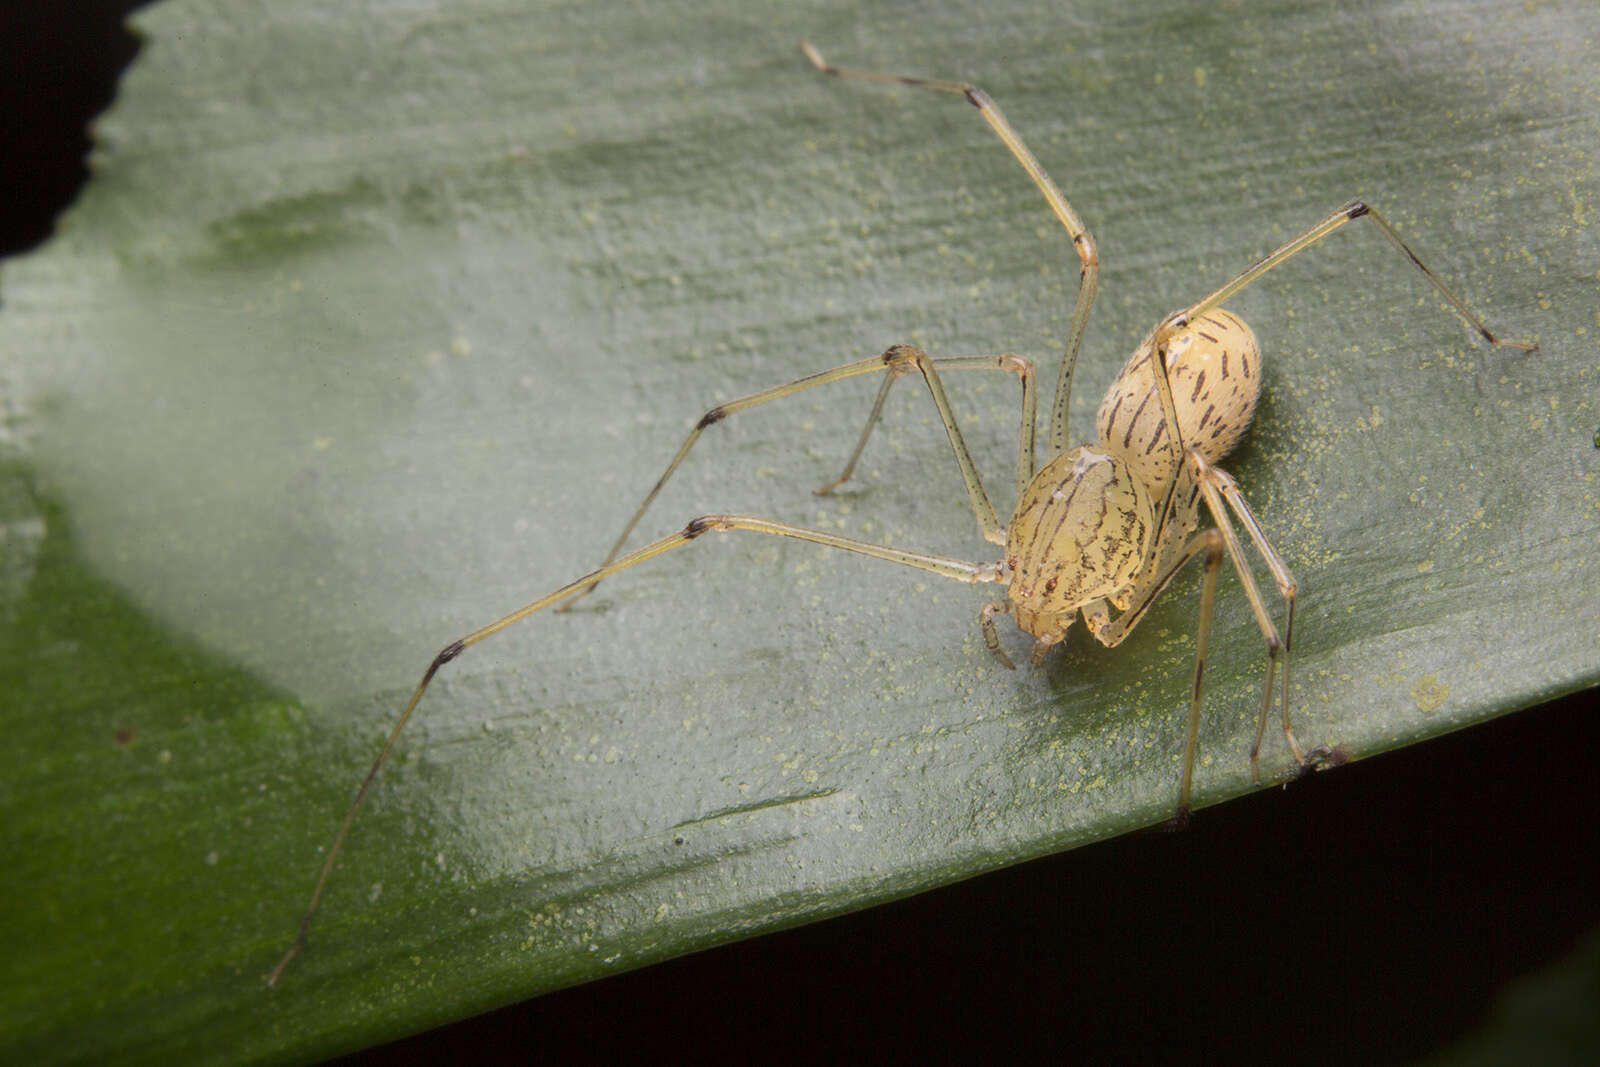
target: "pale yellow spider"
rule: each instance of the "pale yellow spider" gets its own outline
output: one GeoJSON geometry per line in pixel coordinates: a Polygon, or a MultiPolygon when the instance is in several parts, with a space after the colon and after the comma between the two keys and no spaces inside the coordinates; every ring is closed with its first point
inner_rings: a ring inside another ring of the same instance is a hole
{"type": "Polygon", "coordinates": [[[1350,221],[1368,217],[1429,281],[1456,313],[1490,343],[1532,351],[1536,345],[1499,339],[1411,252],[1392,227],[1362,201],[1351,200],[1196,303],[1165,318],[1136,349],[1104,398],[1096,419],[1096,442],[1068,447],[1067,415],[1072,373],[1097,286],[1098,260],[1093,239],[1056,186],[989,97],[975,86],[833,67],[807,42],[802,52],[824,74],[911,86],[961,95],[976,108],[1034,182],[1072,239],[1082,266],[1051,414],[1047,461],[1035,470],[1036,397],[1032,364],[1016,354],[932,358],[908,344],[716,406],[705,412],[633,515],[599,568],[448,645],[431,662],[352,800],[322,866],[295,941],[268,977],[273,984],[305,942],[310,921],[365,793],[439,668],[465,649],[547,607],[569,607],[604,579],[694,540],[709,531],[746,531],[790,537],[866,555],[969,583],[1005,583],[1006,598],[984,604],[978,615],[987,648],[1009,668],[993,619],[1005,615],[1034,639],[1032,659],[1036,665],[1080,615],[1090,635],[1107,647],[1120,644],[1183,565],[1199,556],[1204,561],[1195,654],[1175,823],[1188,817],[1208,637],[1223,556],[1232,562],[1266,644],[1268,663],[1250,761],[1257,782],[1257,755],[1278,688],[1283,733],[1300,768],[1331,758],[1329,748],[1303,749],[1290,728],[1289,664],[1297,585],[1230,476],[1216,467],[1248,431],[1260,391],[1260,353],[1251,328],[1221,306],[1231,295],[1350,221]],[[625,541],[705,428],[740,410],[857,375],[883,373],[882,385],[858,443],[841,476],[816,491],[826,494],[851,476],[895,379],[915,371],[924,379],[943,423],[983,536],[1007,550],[999,562],[977,563],[888,547],[759,517],[715,513],[693,519],[680,530],[620,557],[625,541]],[[1022,406],[1016,481],[1018,498],[1010,523],[1002,526],[977,473],[940,381],[941,371],[999,370],[1020,378],[1022,406]],[[1242,525],[1286,603],[1281,634],[1247,565],[1229,511],[1242,525]],[[1202,505],[1214,524],[1200,530],[1202,505]]]}

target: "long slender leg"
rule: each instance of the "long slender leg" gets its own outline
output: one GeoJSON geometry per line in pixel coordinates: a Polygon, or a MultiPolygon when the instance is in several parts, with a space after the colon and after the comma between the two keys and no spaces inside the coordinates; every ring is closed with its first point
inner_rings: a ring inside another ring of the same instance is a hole
{"type": "Polygon", "coordinates": [[[898,374],[889,374],[884,377],[857,443],[839,476],[813,490],[814,495],[824,496],[829,495],[837,488],[850,480],[857,464],[864,451],[873,430],[880,418],[890,389],[899,376],[898,374]]]}
{"type": "Polygon", "coordinates": [[[1310,228],[1251,265],[1231,280],[1196,303],[1168,318],[1157,331],[1163,337],[1209,310],[1218,307],[1227,299],[1288,259],[1315,244],[1350,221],[1364,217],[1370,219],[1388,239],[1427,279],[1461,319],[1489,343],[1529,351],[1537,350],[1537,343],[1507,340],[1498,337],[1425,265],[1400,237],[1397,231],[1372,208],[1360,199],[1350,201],[1310,228]]]}
{"type": "MultiPolygon", "coordinates": [[[[927,381],[953,449],[980,528],[987,540],[1003,543],[1004,537],[993,508],[984,490],[935,370],[929,365],[935,362],[913,346],[893,345],[879,356],[856,361],[720,404],[708,410],[695,425],[626,524],[601,563],[601,568],[615,560],[634,529],[705,429],[733,413],[809,389],[870,372],[887,370],[892,377],[907,373],[913,367],[919,370],[927,381]]],[[[970,357],[971,366],[1012,370],[1024,379],[1024,409],[1031,412],[1031,366],[1018,357],[1008,355],[996,357],[970,357]]],[[[557,612],[566,611],[594,589],[594,584],[559,605],[557,612]]],[[[1033,452],[1031,423],[1023,430],[1030,460],[1033,452]]],[[[963,368],[966,357],[958,357],[955,363],[963,368]]]]}
{"type": "MultiPolygon", "coordinates": [[[[1290,690],[1290,670],[1293,627],[1297,593],[1297,585],[1286,565],[1268,540],[1233,478],[1220,469],[1210,468],[1209,479],[1216,487],[1245,528],[1251,540],[1265,563],[1286,603],[1282,648],[1282,728],[1290,748],[1302,765],[1307,762],[1291,730],[1289,714],[1290,690]]],[[[1265,704],[1251,752],[1252,770],[1254,774],[1266,723],[1266,709],[1265,704]]]]}
{"type": "MultiPolygon", "coordinates": [[[[1289,661],[1297,586],[1281,558],[1271,546],[1231,477],[1207,464],[1197,452],[1191,451],[1188,458],[1225,552],[1238,577],[1268,650],[1268,662],[1258,719],[1257,734],[1251,750],[1252,778],[1259,783],[1258,758],[1266,720],[1272,705],[1275,686],[1281,685],[1282,722],[1286,739],[1297,762],[1304,766],[1307,759],[1289,724],[1289,661]],[[1285,628],[1281,636],[1271,617],[1230,520],[1225,497],[1239,515],[1286,601],[1285,628]]],[[[1139,623],[1163,590],[1190,557],[1191,545],[1149,584],[1135,589],[1126,608],[1115,620],[1110,620],[1103,603],[1084,608],[1084,618],[1092,634],[1109,648],[1119,644],[1139,623]]]]}
{"type": "Polygon", "coordinates": [[[1202,589],[1196,635],[1196,656],[1189,712],[1186,727],[1178,806],[1173,820],[1179,824],[1187,822],[1190,805],[1193,768],[1196,754],[1199,718],[1202,704],[1204,672],[1218,577],[1221,564],[1221,554],[1215,529],[1199,533],[1191,543],[1191,551],[1204,551],[1202,589]]]}
{"type": "Polygon", "coordinates": [[[302,919],[296,939],[267,978],[272,986],[305,943],[309,926],[334,865],[368,789],[439,668],[459,656],[466,649],[543,609],[572,597],[608,577],[692,541],[708,531],[746,531],[789,537],[854,552],[969,583],[1002,580],[1000,564],[981,564],[887,547],[776,521],[745,515],[715,514],[692,519],[683,529],[648,545],[559,588],[444,647],[430,663],[358,789],[333,840],[302,919]]]}
{"type": "MultiPolygon", "coordinates": [[[[1007,353],[996,356],[930,358],[927,362],[941,371],[956,370],[999,370],[1013,372],[1020,378],[1022,411],[1019,429],[1017,476],[1017,493],[1019,497],[1033,476],[1035,459],[1036,398],[1033,369],[1030,362],[1022,357],[1007,353]]],[[[888,392],[900,374],[892,373],[885,377],[857,443],[840,476],[813,491],[818,495],[827,495],[850,479],[882,412],[888,392]]],[[[930,381],[937,405],[943,389],[934,390],[930,381]]],[[[940,413],[943,418],[948,410],[941,406],[940,413]]],[[[954,421],[952,414],[946,428],[954,421]]]]}
{"type": "Polygon", "coordinates": [[[1067,426],[1071,379],[1097,286],[1098,256],[1092,237],[1066,199],[995,104],[981,89],[963,82],[926,79],[836,67],[828,63],[814,46],[804,41],[800,47],[810,62],[823,74],[921,88],[964,96],[978,111],[1036,185],[1060,223],[1067,229],[1080,260],[1080,276],[1051,415],[1047,458],[1053,458],[1069,448],[1067,426]]]}
{"type": "MultiPolygon", "coordinates": [[[[932,360],[919,350],[911,347],[907,355],[915,364],[925,379],[955,455],[972,506],[984,538],[992,543],[1004,545],[1006,541],[1005,532],[995,513],[957,423],[952,409],[932,360]]],[[[1031,441],[1031,432],[1025,427],[1022,433],[1031,441]]]]}
{"type": "Polygon", "coordinates": [[[1196,657],[1181,772],[1179,801],[1172,823],[1182,825],[1188,818],[1193,766],[1196,753],[1199,717],[1203,693],[1203,681],[1218,574],[1225,550],[1225,537],[1217,528],[1210,528],[1199,533],[1187,543],[1170,566],[1139,592],[1129,609],[1113,620],[1108,620],[1102,603],[1085,609],[1084,617],[1091,634],[1108,648],[1120,643],[1142,618],[1158,595],[1190,560],[1204,553],[1202,588],[1196,637],[1196,657]]]}
{"type": "Polygon", "coordinates": [[[1190,453],[1189,460],[1198,473],[1199,483],[1208,508],[1221,533],[1230,559],[1244,589],[1253,614],[1267,644],[1268,660],[1256,736],[1251,749],[1252,778],[1259,784],[1258,757],[1267,718],[1271,709],[1274,684],[1281,672],[1281,699],[1283,732],[1297,763],[1304,767],[1306,757],[1290,726],[1289,712],[1290,692],[1289,658],[1294,608],[1297,586],[1282,560],[1268,542],[1232,478],[1208,464],[1195,449],[1190,453]],[[1260,590],[1248,565],[1224,503],[1224,496],[1233,504],[1286,601],[1285,631],[1281,638],[1270,617],[1260,590]]]}
{"type": "MultiPolygon", "coordinates": [[[[600,564],[601,570],[617,558],[623,546],[639,521],[685,458],[704,430],[735,412],[767,402],[789,396],[807,389],[883,369],[887,362],[885,355],[856,361],[828,370],[819,372],[715,406],[706,411],[688,434],[664,470],[625,525],[600,564]]],[[[566,611],[594,589],[592,584],[559,606],[556,611],[566,611]]]]}

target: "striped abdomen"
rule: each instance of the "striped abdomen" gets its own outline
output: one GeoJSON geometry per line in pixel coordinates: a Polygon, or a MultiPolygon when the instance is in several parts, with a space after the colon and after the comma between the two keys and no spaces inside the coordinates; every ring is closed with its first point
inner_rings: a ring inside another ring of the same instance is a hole
{"type": "MultiPolygon", "coordinates": [[[[1168,375],[1180,424],[1183,448],[1197,447],[1210,463],[1216,464],[1237,445],[1249,428],[1261,387],[1259,348],[1252,331],[1243,321],[1226,310],[1214,309],[1172,336],[1168,351],[1168,375]]],[[[1178,454],[1157,393],[1151,362],[1151,341],[1147,338],[1126,364],[1100,406],[1096,422],[1100,445],[1123,458],[1154,494],[1167,485],[1177,468],[1178,454]]]]}

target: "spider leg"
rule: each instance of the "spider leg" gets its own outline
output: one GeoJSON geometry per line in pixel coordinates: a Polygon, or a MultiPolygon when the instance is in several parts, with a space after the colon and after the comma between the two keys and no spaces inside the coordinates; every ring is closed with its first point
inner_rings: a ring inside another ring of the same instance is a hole
{"type": "Polygon", "coordinates": [[[1157,597],[1184,565],[1197,556],[1204,554],[1202,588],[1196,633],[1196,654],[1180,779],[1179,801],[1172,821],[1175,826],[1187,822],[1191,795],[1193,768],[1197,747],[1198,725],[1202,702],[1204,673],[1218,576],[1225,549],[1225,536],[1215,528],[1209,528],[1194,536],[1184,547],[1170,566],[1138,590],[1129,608],[1113,620],[1106,622],[1102,607],[1092,612],[1085,610],[1085,621],[1094,637],[1107,647],[1118,645],[1139,622],[1157,597]]]}
{"type": "Polygon", "coordinates": [[[1281,673],[1281,706],[1283,734],[1298,764],[1303,767],[1307,759],[1290,726],[1290,655],[1297,584],[1246,504],[1236,482],[1224,472],[1209,465],[1196,449],[1188,454],[1209,511],[1216,524],[1267,647],[1268,661],[1257,730],[1250,754],[1252,778],[1259,785],[1258,755],[1272,703],[1273,689],[1281,673]],[[1286,602],[1285,623],[1282,637],[1274,624],[1229,517],[1229,505],[1242,522],[1286,602]]]}
{"type": "Polygon", "coordinates": [[[1007,669],[1015,670],[1015,665],[1003,650],[993,619],[996,614],[1010,616],[1012,612],[1012,603],[1008,599],[986,603],[980,611],[979,620],[986,647],[1007,669]]]}
{"type": "Polygon", "coordinates": [[[438,670],[471,646],[544,609],[578,595],[605,578],[693,541],[708,531],[747,531],[794,538],[877,558],[968,583],[1000,580],[1000,564],[981,564],[883,546],[773,520],[744,515],[716,514],[697,517],[680,530],[641,548],[547,594],[447,645],[431,661],[355,794],[328,851],[294,942],[269,975],[268,984],[272,986],[305,944],[309,927],[328,879],[369,788],[438,670]]]}
{"type": "MultiPolygon", "coordinates": [[[[1290,655],[1293,644],[1292,636],[1297,594],[1297,584],[1283,561],[1266,537],[1262,528],[1246,502],[1235,480],[1219,468],[1208,468],[1207,483],[1214,485],[1245,529],[1285,601],[1285,614],[1282,645],[1282,729],[1292,752],[1303,767],[1317,759],[1318,751],[1303,754],[1292,732],[1289,716],[1290,688],[1290,655]]],[[[1253,775],[1260,746],[1265,730],[1267,708],[1264,702],[1255,741],[1250,751],[1253,775]]],[[[1215,514],[1218,509],[1207,499],[1215,514]]]]}
{"type": "MultiPolygon", "coordinates": [[[[935,366],[947,365],[952,369],[998,369],[1016,373],[1022,382],[1024,416],[1019,445],[1019,467],[1025,459],[1031,469],[1033,454],[1033,412],[1035,406],[1031,363],[1017,356],[959,357],[935,360],[911,345],[893,345],[880,355],[846,364],[719,404],[706,411],[691,429],[660,476],[633,513],[600,564],[602,569],[617,558],[630,535],[706,428],[734,413],[810,389],[875,371],[887,371],[891,380],[915,368],[923,375],[943,422],[983,537],[993,542],[1004,543],[1003,531],[972,460],[935,366]]],[[[555,608],[562,613],[593,590],[595,582],[555,608]]],[[[886,390],[880,389],[875,418],[886,390]]],[[[865,445],[865,431],[857,451],[865,445]]]]}
{"type": "MultiPolygon", "coordinates": [[[[943,370],[1002,370],[1018,374],[1022,389],[1017,470],[1017,494],[1019,498],[1034,474],[1035,455],[1036,395],[1032,363],[1022,357],[1007,353],[996,356],[928,358],[925,362],[943,370]]],[[[885,377],[854,449],[840,475],[813,491],[817,495],[827,495],[850,479],[882,412],[890,388],[902,374],[893,372],[885,377]]],[[[965,477],[970,457],[966,455],[964,442],[957,444],[961,437],[941,386],[930,377],[929,387],[952,442],[965,477]]]]}
{"type": "Polygon", "coordinates": [[[1092,237],[1067,200],[993,101],[979,88],[964,82],[927,79],[837,67],[829,64],[812,44],[803,41],[800,47],[810,62],[822,73],[838,77],[909,86],[964,96],[978,111],[1035,184],[1060,223],[1067,230],[1080,261],[1080,275],[1050,419],[1048,458],[1053,458],[1069,449],[1067,426],[1071,379],[1097,286],[1098,256],[1092,237]]]}
{"type": "Polygon", "coordinates": [[[1160,339],[1222,303],[1243,288],[1295,255],[1309,248],[1350,221],[1364,217],[1370,219],[1384,235],[1430,283],[1460,318],[1489,343],[1529,351],[1536,351],[1538,346],[1533,342],[1505,340],[1490,331],[1480,318],[1426,266],[1402,239],[1394,228],[1366,203],[1358,199],[1348,202],[1322,220],[1248,267],[1228,282],[1198,302],[1168,318],[1159,331],[1160,339]]]}

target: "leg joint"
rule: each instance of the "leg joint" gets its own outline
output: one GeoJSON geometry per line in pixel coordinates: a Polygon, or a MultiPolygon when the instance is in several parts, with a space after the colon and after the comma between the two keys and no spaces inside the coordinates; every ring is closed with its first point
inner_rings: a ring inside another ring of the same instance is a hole
{"type": "Polygon", "coordinates": [[[1024,357],[1011,353],[1006,353],[995,357],[997,366],[1003,369],[1009,369],[1018,376],[1019,380],[1026,382],[1032,379],[1034,374],[1034,367],[1032,361],[1024,357]]]}
{"type": "Polygon", "coordinates": [[[1092,268],[1097,268],[1099,264],[1097,249],[1090,234],[1086,231],[1082,231],[1073,235],[1074,246],[1082,261],[1082,271],[1086,272],[1092,268]]]}
{"type": "Polygon", "coordinates": [[[904,344],[895,344],[886,349],[880,357],[885,365],[896,376],[904,375],[920,365],[926,357],[924,352],[915,346],[904,344]]]}
{"type": "Polygon", "coordinates": [[[439,652],[425,672],[422,685],[426,686],[440,667],[459,656],[466,646],[464,640],[457,640],[439,652]]]}
{"type": "Polygon", "coordinates": [[[704,515],[691,520],[682,531],[683,536],[688,540],[693,540],[709,530],[722,528],[723,521],[726,516],[714,515],[704,515]]]}

